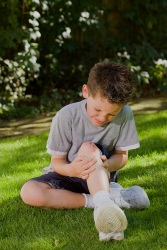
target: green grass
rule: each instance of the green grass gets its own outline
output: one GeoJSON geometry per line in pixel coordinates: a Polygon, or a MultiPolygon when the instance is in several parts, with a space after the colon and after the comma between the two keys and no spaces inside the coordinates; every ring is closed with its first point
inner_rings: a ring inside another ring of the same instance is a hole
{"type": "Polygon", "coordinates": [[[125,239],[120,242],[99,242],[98,237],[98,233],[94,226],[92,209],[62,210],[45,210],[28,206],[23,203],[19,196],[20,189],[23,183],[30,178],[41,174],[41,169],[49,163],[50,156],[46,152],[45,148],[48,132],[41,134],[41,136],[34,136],[1,140],[0,147],[0,250],[44,250],[63,249],[72,250],[79,249],[92,250],[96,249],[101,250],[105,250],[109,249],[116,250],[163,250],[167,249],[167,228],[166,224],[167,218],[167,118],[167,110],[156,114],[139,116],[135,117],[136,123],[141,144],[140,148],[129,152],[129,161],[127,165],[119,174],[119,183],[126,187],[133,185],[140,185],[146,190],[150,199],[151,205],[149,209],[140,211],[136,210],[125,210],[129,224],[125,234],[125,239]]]}

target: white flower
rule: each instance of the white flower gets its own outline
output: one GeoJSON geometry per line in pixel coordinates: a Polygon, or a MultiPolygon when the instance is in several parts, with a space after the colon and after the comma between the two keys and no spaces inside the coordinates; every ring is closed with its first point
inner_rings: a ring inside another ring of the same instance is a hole
{"type": "Polygon", "coordinates": [[[37,19],[41,17],[39,16],[41,16],[39,12],[36,11],[32,11],[31,10],[30,15],[37,19]]]}
{"type": "Polygon", "coordinates": [[[81,16],[84,18],[89,18],[90,15],[89,12],[83,11],[85,12],[81,12],[81,16]]]}
{"type": "Polygon", "coordinates": [[[139,74],[143,77],[148,78],[150,77],[148,72],[144,71],[143,71],[139,74]]]}
{"type": "Polygon", "coordinates": [[[71,6],[72,4],[72,2],[71,1],[67,1],[66,4],[67,6],[71,6]]]}
{"type": "Polygon", "coordinates": [[[130,55],[126,52],[128,51],[124,51],[123,53],[119,52],[118,51],[117,55],[122,58],[130,59],[130,55]]]}
{"type": "Polygon", "coordinates": [[[31,1],[37,4],[41,3],[40,2],[39,0],[33,0],[31,1]]]}
{"type": "Polygon", "coordinates": [[[35,19],[31,20],[33,19],[29,19],[29,23],[33,25],[31,26],[39,26],[38,20],[37,22],[35,19]]]}
{"type": "Polygon", "coordinates": [[[139,66],[131,66],[131,71],[133,72],[142,70],[141,69],[141,67],[139,66]]]}
{"type": "Polygon", "coordinates": [[[167,60],[163,59],[158,59],[158,60],[153,62],[157,65],[164,65],[162,66],[167,67],[167,60]]]}
{"type": "Polygon", "coordinates": [[[71,38],[70,32],[71,34],[71,29],[68,27],[66,27],[66,31],[63,32],[62,35],[64,38],[71,38]]]}

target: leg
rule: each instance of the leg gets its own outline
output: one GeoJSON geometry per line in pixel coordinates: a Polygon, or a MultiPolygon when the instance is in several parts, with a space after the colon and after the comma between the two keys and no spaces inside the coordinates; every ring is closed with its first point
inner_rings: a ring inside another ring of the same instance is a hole
{"type": "Polygon", "coordinates": [[[81,156],[85,156],[94,157],[97,159],[97,163],[95,165],[95,171],[92,172],[87,180],[87,182],[90,193],[92,196],[99,191],[104,191],[109,192],[109,178],[108,171],[104,168],[102,166],[101,154],[99,148],[97,148],[95,144],[91,142],[87,142],[83,143],[78,152],[78,155],[81,156]]]}
{"type": "Polygon", "coordinates": [[[94,165],[95,169],[89,176],[87,180],[88,187],[91,195],[92,195],[95,206],[94,215],[95,223],[97,230],[106,233],[111,233],[119,232],[127,228],[127,221],[126,217],[124,213],[112,200],[110,196],[109,189],[109,184],[108,171],[101,165],[103,164],[100,156],[100,152],[98,148],[91,142],[86,142],[84,143],[83,143],[78,153],[78,155],[88,156],[91,157],[95,157],[97,160],[96,164],[94,165]]]}
{"type": "Polygon", "coordinates": [[[21,190],[21,197],[24,202],[29,205],[34,206],[48,208],[54,208],[61,209],[65,208],[67,209],[83,207],[85,206],[85,199],[83,195],[79,193],[75,193],[67,190],[57,189],[52,188],[49,184],[44,183],[33,180],[30,180],[24,184],[21,190]]]}

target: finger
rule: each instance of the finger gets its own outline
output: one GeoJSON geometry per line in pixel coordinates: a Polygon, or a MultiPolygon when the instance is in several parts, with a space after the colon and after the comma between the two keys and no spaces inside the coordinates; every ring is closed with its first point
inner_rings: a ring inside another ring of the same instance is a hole
{"type": "Polygon", "coordinates": [[[88,179],[89,175],[94,171],[97,169],[94,167],[92,167],[90,168],[89,169],[82,172],[82,177],[80,178],[84,179],[88,179]]]}
{"type": "Polygon", "coordinates": [[[94,167],[90,168],[88,170],[82,171],[81,175],[83,176],[87,176],[88,175],[94,171],[95,171],[96,168],[94,167]]]}
{"type": "Polygon", "coordinates": [[[88,161],[86,160],[81,163],[83,163],[82,166],[82,171],[87,170],[90,168],[94,165],[96,165],[94,164],[98,161],[95,159],[95,158],[88,161]]]}
{"type": "Polygon", "coordinates": [[[89,174],[82,176],[82,179],[86,180],[87,178],[88,180],[89,174]]]}
{"type": "Polygon", "coordinates": [[[78,161],[88,160],[89,158],[89,157],[82,155],[80,156],[78,156],[74,159],[78,161]]]}
{"type": "Polygon", "coordinates": [[[94,158],[92,158],[88,157],[90,158],[86,157],[84,158],[82,158],[81,163],[83,166],[87,164],[92,163],[93,164],[94,163],[95,164],[97,160],[94,158]]]}
{"type": "Polygon", "coordinates": [[[80,156],[82,157],[79,157],[79,160],[82,165],[84,165],[90,162],[91,160],[92,162],[92,158],[84,156],[80,156]]]}
{"type": "Polygon", "coordinates": [[[101,155],[101,160],[103,161],[107,160],[107,157],[105,155],[101,155]]]}
{"type": "Polygon", "coordinates": [[[109,167],[105,164],[103,164],[103,167],[106,169],[109,167]]]}
{"type": "Polygon", "coordinates": [[[80,160],[91,159],[91,158],[85,155],[79,155],[78,157],[80,160]]]}

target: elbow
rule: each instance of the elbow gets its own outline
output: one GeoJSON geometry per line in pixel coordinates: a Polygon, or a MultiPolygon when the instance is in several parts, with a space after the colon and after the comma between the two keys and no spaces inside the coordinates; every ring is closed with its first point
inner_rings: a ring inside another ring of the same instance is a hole
{"type": "Polygon", "coordinates": [[[123,167],[127,164],[128,160],[128,154],[124,154],[126,155],[123,155],[122,164],[121,163],[122,166],[120,167],[123,167]]]}

